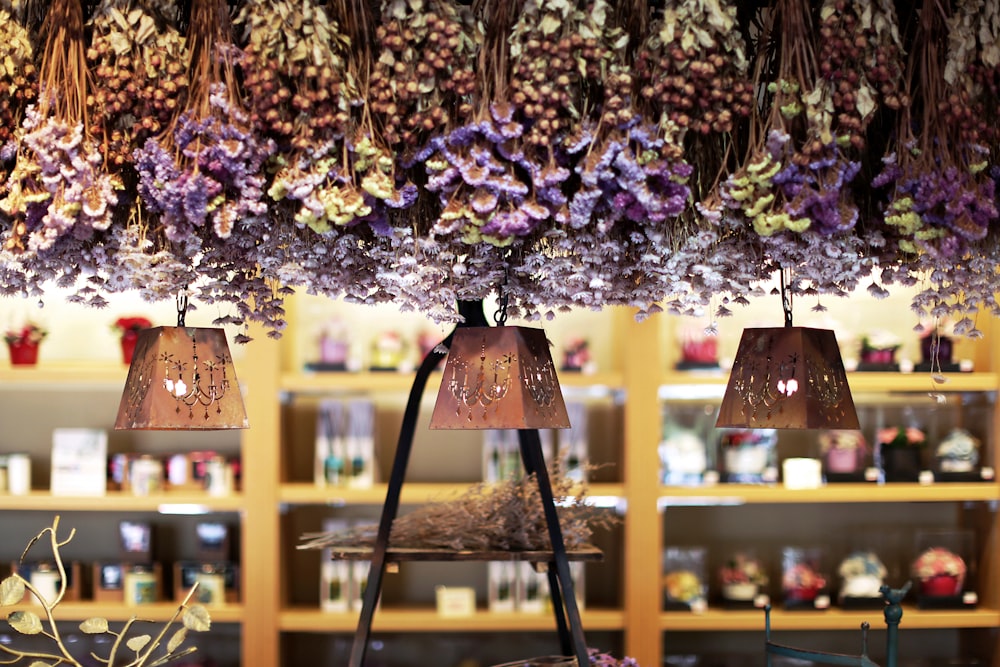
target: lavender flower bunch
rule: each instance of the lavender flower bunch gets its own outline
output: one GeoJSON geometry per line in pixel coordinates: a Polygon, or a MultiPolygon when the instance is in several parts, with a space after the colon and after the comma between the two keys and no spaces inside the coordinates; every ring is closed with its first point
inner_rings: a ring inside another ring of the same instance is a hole
{"type": "Polygon", "coordinates": [[[437,195],[442,211],[431,232],[437,238],[459,237],[467,245],[482,242],[497,246],[510,246],[517,238],[527,236],[552,216],[552,210],[532,195],[532,183],[525,180],[515,166],[519,164],[542,178],[540,183],[542,192],[548,191],[550,199],[558,199],[559,182],[569,176],[565,170],[543,170],[534,167],[520,151],[510,152],[509,147],[513,140],[521,138],[524,126],[513,120],[514,106],[507,104],[495,104],[490,107],[490,117],[457,128],[444,137],[432,139],[427,148],[416,155],[427,173],[427,190],[437,195]]]}
{"type": "Polygon", "coordinates": [[[0,209],[15,221],[7,247],[39,253],[56,250],[61,239],[68,238],[84,241],[92,238],[95,232],[107,230],[111,224],[120,186],[102,167],[103,159],[92,142],[85,139],[82,124],[72,126],[52,116],[44,116],[36,107],[30,107],[26,112],[22,130],[22,152],[8,180],[6,196],[0,202],[0,209]]]}
{"type": "MultiPolygon", "coordinates": [[[[217,239],[228,239],[243,221],[256,216],[266,216],[263,164],[274,149],[273,143],[252,134],[246,115],[230,103],[224,84],[216,83],[211,86],[209,114],[201,119],[189,111],[182,115],[168,140],[150,139],[133,153],[139,177],[138,191],[149,210],[159,215],[168,240],[176,242],[210,231],[217,239]],[[178,155],[171,150],[170,143],[177,147],[178,155]]],[[[253,257],[245,262],[253,264],[253,257]]]]}
{"type": "Polygon", "coordinates": [[[668,220],[677,218],[686,208],[691,192],[687,184],[693,170],[671,143],[657,134],[654,128],[647,125],[636,125],[624,136],[614,132],[601,146],[592,148],[574,169],[580,176],[581,186],[569,202],[569,226],[576,230],[593,224],[600,234],[610,234],[616,224],[627,223],[625,231],[646,225],[660,227],[668,220]]]}

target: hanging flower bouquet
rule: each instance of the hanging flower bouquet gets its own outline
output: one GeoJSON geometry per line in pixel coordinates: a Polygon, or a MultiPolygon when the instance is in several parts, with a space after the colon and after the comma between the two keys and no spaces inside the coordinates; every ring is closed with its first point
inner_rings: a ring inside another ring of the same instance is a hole
{"type": "Polygon", "coordinates": [[[0,201],[0,210],[9,216],[9,224],[4,225],[5,246],[17,259],[21,275],[32,280],[4,285],[9,292],[20,290],[41,293],[41,286],[33,281],[56,279],[71,286],[85,268],[95,270],[105,266],[112,247],[99,245],[111,223],[121,183],[105,169],[101,155],[86,123],[85,102],[88,91],[85,66],[83,8],[78,0],[55,0],[48,8],[43,28],[46,39],[39,76],[40,90],[38,104],[27,109],[19,133],[19,151],[0,201]]]}
{"type": "MultiPolygon", "coordinates": [[[[998,216],[995,199],[995,183],[987,170],[990,150],[984,143],[977,114],[977,91],[969,79],[968,68],[977,51],[974,31],[976,3],[957,2],[950,17],[939,11],[922,12],[910,60],[914,108],[900,113],[896,145],[883,159],[883,169],[873,182],[873,187],[886,189],[884,224],[886,233],[898,249],[902,261],[898,268],[915,273],[929,270],[930,288],[923,290],[914,301],[914,307],[934,317],[994,303],[993,289],[979,290],[984,272],[992,273],[992,260],[982,263],[984,242],[998,216]],[[951,44],[946,63],[939,48],[946,41],[951,44]]],[[[885,279],[900,278],[885,270],[885,279]]]]}
{"type": "Polygon", "coordinates": [[[15,131],[22,123],[26,107],[36,100],[38,91],[37,72],[33,60],[33,50],[27,30],[7,9],[0,8],[0,62],[5,63],[0,69],[0,197],[6,192],[6,182],[17,151],[15,131]]]}

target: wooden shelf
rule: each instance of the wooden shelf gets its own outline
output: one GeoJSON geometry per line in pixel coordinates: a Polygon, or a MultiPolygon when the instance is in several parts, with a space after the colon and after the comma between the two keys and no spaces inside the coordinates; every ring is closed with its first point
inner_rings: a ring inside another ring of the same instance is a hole
{"type": "MultiPolygon", "coordinates": [[[[881,609],[847,611],[836,608],[820,611],[786,611],[776,607],[771,613],[771,632],[779,634],[787,630],[850,630],[859,629],[862,623],[867,621],[873,630],[885,630],[884,617],[881,609]]],[[[741,610],[727,610],[710,608],[702,613],[679,611],[662,613],[660,619],[661,628],[666,631],[754,631],[763,635],[765,624],[765,615],[763,609],[741,610]]],[[[995,628],[1000,626],[1000,610],[985,608],[970,610],[921,610],[905,604],[900,629],[980,628],[995,628]]]]}
{"type": "MultiPolygon", "coordinates": [[[[287,483],[280,486],[279,493],[281,503],[297,505],[329,505],[334,506],[375,504],[380,505],[386,500],[387,484],[377,484],[367,489],[355,489],[332,487],[320,487],[310,483],[287,483]]],[[[450,500],[464,493],[477,481],[465,484],[459,483],[405,483],[401,490],[401,503],[406,504],[414,504],[450,500]]],[[[624,487],[620,484],[588,484],[588,497],[624,497],[624,487]]]]}
{"type": "MultiPolygon", "coordinates": [[[[555,554],[551,551],[525,551],[499,550],[487,551],[457,550],[442,548],[418,548],[390,547],[386,553],[386,561],[390,563],[438,561],[447,562],[478,562],[501,561],[552,562],[555,554]]],[[[331,546],[331,557],[336,560],[349,560],[354,561],[369,560],[373,554],[373,547],[331,546]]],[[[587,546],[567,551],[567,558],[571,561],[597,562],[603,560],[603,553],[595,547],[587,546]]]]}
{"type": "Polygon", "coordinates": [[[0,367],[0,388],[5,390],[20,391],[57,389],[65,391],[68,387],[72,389],[80,389],[123,390],[129,366],[107,362],[81,362],[77,363],[63,362],[49,363],[41,362],[34,366],[8,366],[0,367]]]}
{"type": "MultiPolygon", "coordinates": [[[[160,622],[169,620],[177,611],[179,604],[174,602],[161,602],[132,606],[121,603],[84,601],[63,601],[55,608],[54,616],[57,621],[80,621],[95,617],[105,618],[109,621],[116,622],[126,621],[134,616],[146,620],[160,622]]],[[[226,604],[206,607],[213,623],[240,623],[244,617],[244,606],[240,604],[226,604]]],[[[44,623],[44,612],[39,605],[15,605],[5,608],[5,614],[15,611],[31,611],[42,616],[44,623]]]]}
{"type": "MultiPolygon", "coordinates": [[[[381,607],[373,617],[373,630],[377,632],[490,632],[553,631],[555,623],[551,613],[530,614],[513,612],[508,613],[490,612],[482,608],[470,617],[441,617],[432,607],[391,608],[381,607]]],[[[357,626],[358,612],[339,613],[324,612],[313,607],[293,607],[284,609],[279,613],[279,629],[284,632],[334,632],[353,633],[357,626]]],[[[584,608],[581,612],[582,623],[587,630],[616,631],[624,628],[624,611],[617,609],[584,608]]]]}
{"type": "Polygon", "coordinates": [[[1000,487],[996,483],[940,483],[925,485],[914,483],[890,483],[881,485],[872,483],[854,483],[830,484],[814,489],[787,489],[782,486],[727,484],[696,487],[660,487],[660,506],[681,505],[714,505],[764,503],[864,503],[994,501],[1000,499],[1000,487]]]}
{"type": "Polygon", "coordinates": [[[0,510],[39,510],[63,512],[72,511],[155,511],[163,513],[194,514],[214,512],[238,512],[244,507],[243,494],[234,494],[227,496],[211,496],[202,491],[172,491],[142,496],[120,491],[108,491],[104,496],[81,496],[53,495],[47,491],[36,490],[27,495],[0,494],[0,510]]]}

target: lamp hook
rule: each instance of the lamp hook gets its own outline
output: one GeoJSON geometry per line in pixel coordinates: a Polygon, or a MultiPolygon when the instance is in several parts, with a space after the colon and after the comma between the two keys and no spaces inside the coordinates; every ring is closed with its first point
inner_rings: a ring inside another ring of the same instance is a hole
{"type": "Polygon", "coordinates": [[[789,284],[791,277],[791,270],[782,268],[779,272],[781,302],[784,315],[784,323],[785,327],[792,327],[792,293],[789,284]]]}
{"type": "Polygon", "coordinates": [[[188,307],[188,297],[185,289],[180,289],[176,297],[177,319],[177,327],[185,327],[186,311],[188,307]]]}

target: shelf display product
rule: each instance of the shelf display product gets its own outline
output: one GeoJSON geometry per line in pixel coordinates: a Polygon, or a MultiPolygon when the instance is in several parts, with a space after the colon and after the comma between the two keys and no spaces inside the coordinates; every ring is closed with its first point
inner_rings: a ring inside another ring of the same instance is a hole
{"type": "Polygon", "coordinates": [[[769,580],[766,569],[762,561],[758,559],[753,549],[741,549],[731,553],[726,559],[723,566],[719,570],[719,582],[722,601],[726,607],[759,607],[767,604],[766,588],[769,580]]]}
{"type": "Polygon", "coordinates": [[[827,579],[823,569],[824,555],[820,547],[803,547],[789,546],[782,549],[782,591],[785,607],[791,609],[826,609],[829,605],[829,597],[826,593],[827,587],[827,579]]]}
{"type": "Polygon", "coordinates": [[[707,549],[703,547],[666,547],[663,556],[663,579],[665,606],[668,610],[686,609],[693,611],[704,611],[707,604],[707,566],[706,561],[707,549]]]}
{"type": "Polygon", "coordinates": [[[975,585],[974,534],[969,530],[929,530],[919,532],[916,538],[916,554],[911,567],[919,607],[930,609],[954,609],[973,608],[979,603],[975,585]]]}
{"type": "Polygon", "coordinates": [[[756,484],[776,482],[778,477],[776,459],[777,431],[773,429],[722,429],[719,441],[723,468],[723,481],[730,483],[743,483],[756,484]]]}

